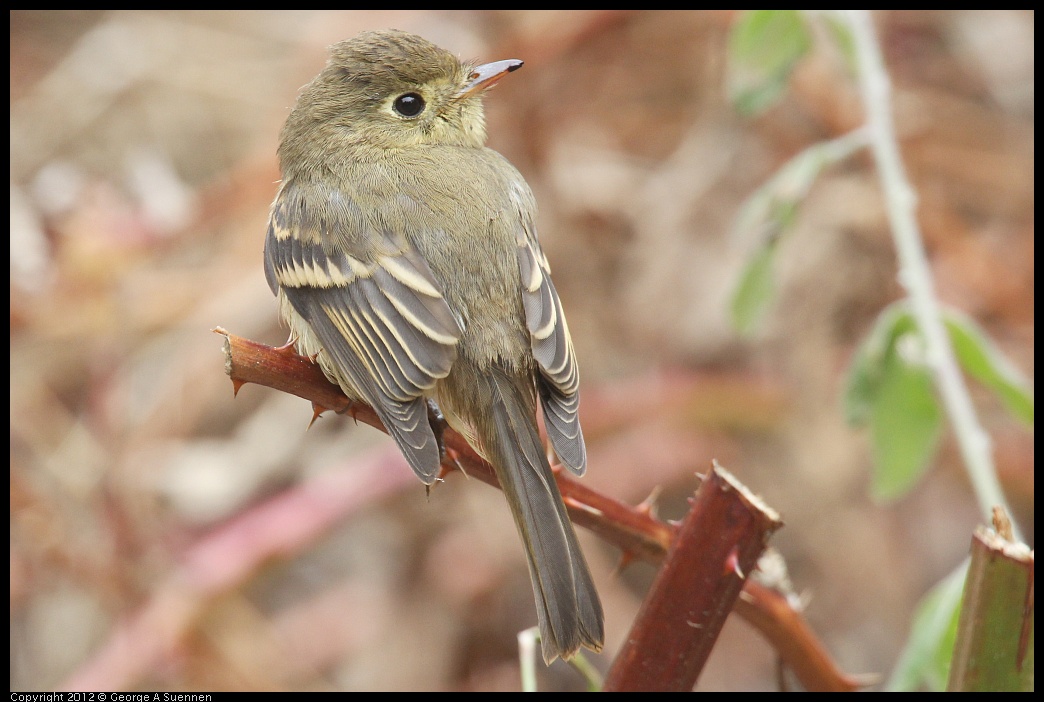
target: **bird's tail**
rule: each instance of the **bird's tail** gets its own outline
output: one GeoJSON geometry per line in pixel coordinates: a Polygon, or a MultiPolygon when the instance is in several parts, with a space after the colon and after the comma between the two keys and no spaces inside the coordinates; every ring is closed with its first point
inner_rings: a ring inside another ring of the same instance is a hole
{"type": "Polygon", "coordinates": [[[602,606],[535,426],[535,396],[519,376],[494,366],[493,372],[484,374],[491,393],[490,411],[476,420],[476,429],[487,457],[493,466],[511,509],[526,551],[535,598],[544,660],[548,664],[557,657],[571,658],[582,645],[595,651],[601,650],[604,638],[602,606]]]}

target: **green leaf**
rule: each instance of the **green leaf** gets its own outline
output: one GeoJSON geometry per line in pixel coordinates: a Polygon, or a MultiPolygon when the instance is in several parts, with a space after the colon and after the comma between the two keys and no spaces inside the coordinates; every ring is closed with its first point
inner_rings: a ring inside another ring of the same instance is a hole
{"type": "Polygon", "coordinates": [[[750,335],[762,319],[774,292],[774,283],[772,267],[776,246],[770,245],[761,248],[744,268],[731,300],[732,321],[737,330],[744,335],[750,335]]]}
{"type": "MultiPolygon", "coordinates": [[[[875,496],[887,500],[901,496],[913,486],[925,471],[938,443],[942,421],[942,412],[934,387],[934,379],[923,361],[922,338],[906,301],[900,301],[883,310],[870,334],[857,351],[849,368],[844,397],[844,407],[847,419],[853,426],[870,425],[875,462],[873,485],[875,496]]],[[[1032,427],[1034,419],[1034,399],[1030,384],[972,320],[956,310],[944,310],[944,320],[956,356],[965,372],[996,393],[1015,417],[1032,427]]]]}
{"type": "Polygon", "coordinates": [[[966,316],[955,310],[946,310],[944,320],[956,355],[963,369],[970,375],[997,394],[1010,412],[1019,420],[1032,427],[1034,423],[1034,399],[1030,384],[991,341],[982,329],[966,316]]]}
{"type": "Polygon", "coordinates": [[[898,336],[916,329],[916,325],[905,303],[901,301],[891,305],[880,313],[874,327],[858,349],[849,368],[844,397],[844,407],[847,421],[854,426],[863,426],[870,422],[872,411],[885,375],[886,363],[898,336]]]}
{"type": "Polygon", "coordinates": [[[732,234],[735,239],[747,238],[753,233],[761,234],[761,244],[774,242],[796,220],[798,209],[814,183],[824,169],[846,158],[866,144],[866,131],[855,130],[832,140],[811,145],[791,158],[767,181],[750,195],[740,208],[732,234]]]}
{"type": "Polygon", "coordinates": [[[756,115],[771,106],[783,92],[792,69],[810,48],[812,40],[798,10],[758,10],[745,12],[732,29],[730,36],[729,56],[730,60],[727,81],[729,95],[737,110],[748,116],[756,115]]]}
{"type": "Polygon", "coordinates": [[[890,500],[900,497],[910,490],[924,474],[937,447],[941,432],[942,412],[935,393],[932,375],[918,359],[907,358],[898,350],[902,344],[920,352],[922,344],[919,334],[911,332],[896,339],[896,350],[885,363],[870,416],[871,432],[875,463],[873,482],[873,493],[877,499],[890,500]]]}
{"type": "Polygon", "coordinates": [[[778,170],[776,174],[750,196],[740,208],[733,231],[733,239],[740,240],[756,238],[752,256],[744,268],[731,299],[732,322],[742,335],[750,335],[763,317],[774,292],[772,273],[776,244],[796,220],[800,206],[813,184],[824,168],[845,158],[865,144],[865,133],[858,130],[827,142],[823,142],[810,146],[793,157],[778,170]]]}
{"type": "Polygon", "coordinates": [[[945,690],[954,648],[962,596],[968,566],[966,562],[941,581],[923,597],[917,607],[909,637],[886,687],[887,691],[912,691],[926,688],[932,691],[945,690]]]}
{"type": "Polygon", "coordinates": [[[924,361],[923,341],[905,301],[888,306],[879,316],[874,328],[857,351],[849,370],[844,399],[845,414],[852,425],[870,425],[874,460],[873,493],[878,499],[887,500],[898,498],[907,492],[925,472],[938,445],[942,423],[942,411],[935,393],[933,378],[924,361]]]}

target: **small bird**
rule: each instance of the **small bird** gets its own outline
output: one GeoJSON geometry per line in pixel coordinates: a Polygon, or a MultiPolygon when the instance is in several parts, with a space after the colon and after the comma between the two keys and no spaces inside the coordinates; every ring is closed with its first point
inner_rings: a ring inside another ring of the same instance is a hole
{"type": "Polygon", "coordinates": [[[539,401],[549,440],[560,462],[578,476],[586,470],[586,450],[578,416],[578,369],[568,328],[534,225],[535,201],[527,182],[502,155],[486,147],[483,92],[524,63],[515,59],[474,66],[416,35],[390,30],[366,32],[333,46],[327,66],[301,92],[282,130],[278,152],[283,177],[271,211],[264,252],[266,277],[300,354],[314,356],[327,377],[352,398],[372,405],[419,479],[429,486],[437,480],[443,451],[436,418],[441,413],[493,467],[509,504],[528,557],[545,662],[572,657],[583,646],[598,652],[604,641],[602,605],[565,508],[537,428],[536,411],[539,401]]]}

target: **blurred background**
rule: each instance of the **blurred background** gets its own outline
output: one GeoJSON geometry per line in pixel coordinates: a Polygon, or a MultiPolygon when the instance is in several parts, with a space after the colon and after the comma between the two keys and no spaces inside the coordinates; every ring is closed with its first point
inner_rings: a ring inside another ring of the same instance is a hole
{"type": "MultiPolygon", "coordinates": [[[[850,78],[832,52],[817,50],[799,66],[781,103],[753,121],[737,116],[723,90],[731,12],[517,11],[299,12],[11,11],[11,689],[179,690],[513,690],[519,686],[515,633],[535,623],[528,574],[510,516],[499,492],[456,473],[427,497],[387,436],[331,413],[307,430],[312,408],[301,399],[249,384],[234,399],[215,326],[272,345],[285,341],[260,260],[267,215],[278,179],[277,136],[298,89],[323,67],[327,46],[365,29],[394,27],[418,33],[465,58],[526,60],[486,98],[490,144],[516,165],[536,191],[541,235],[570,324],[583,374],[582,415],[590,453],[586,485],[635,505],[660,486],[660,517],[675,520],[714,457],[782,514],[786,526],[773,538],[807,604],[806,617],[844,671],[888,675],[901,651],[917,599],[964,558],[979,514],[949,434],[929,475],[908,497],[886,505],[871,500],[869,438],[846,425],[839,398],[848,361],[882,308],[902,295],[874,171],[867,157],[855,157],[818,180],[779,254],[777,301],[757,335],[741,340],[728,323],[728,299],[747,255],[729,233],[742,201],[800,149],[858,126],[862,115],[850,78]]],[[[1019,11],[903,12],[875,16],[892,79],[904,158],[920,197],[919,215],[941,299],[975,318],[1023,373],[1033,377],[1034,14],[1019,11]]],[[[655,570],[638,562],[617,573],[620,552],[585,532],[580,534],[607,611],[607,647],[594,664],[604,670],[625,636],[655,570]]],[[[974,389],[981,419],[992,435],[1001,480],[1025,533],[1033,534],[1033,440],[989,394],[974,389]]],[[[776,687],[775,655],[751,627],[732,617],[697,688],[770,691],[776,687]]],[[[541,689],[583,689],[576,672],[559,662],[540,674],[541,689]]]]}

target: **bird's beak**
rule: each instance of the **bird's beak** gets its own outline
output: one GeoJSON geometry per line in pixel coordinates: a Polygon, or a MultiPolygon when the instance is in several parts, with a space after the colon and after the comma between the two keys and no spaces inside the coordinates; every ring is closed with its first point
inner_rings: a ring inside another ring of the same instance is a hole
{"type": "Polygon", "coordinates": [[[523,61],[515,59],[510,59],[485,64],[475,67],[469,76],[468,83],[455,95],[455,99],[461,99],[485,90],[491,87],[507,74],[516,70],[523,65],[523,61]]]}

